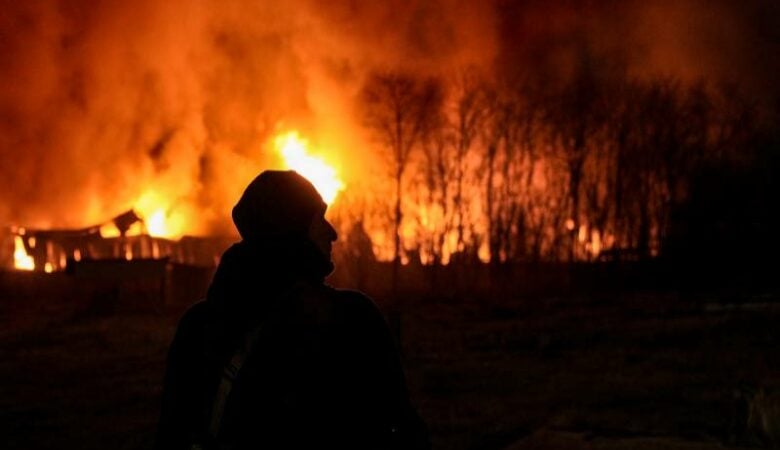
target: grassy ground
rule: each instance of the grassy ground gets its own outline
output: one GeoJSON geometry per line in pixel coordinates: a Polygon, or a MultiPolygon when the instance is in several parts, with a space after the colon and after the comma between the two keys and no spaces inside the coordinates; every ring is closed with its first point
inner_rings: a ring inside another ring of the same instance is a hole
{"type": "MultiPolygon", "coordinates": [[[[523,299],[489,304],[465,299],[459,303],[427,302],[401,312],[401,344],[413,399],[429,426],[436,449],[529,449],[534,448],[601,449],[704,449],[735,445],[728,442],[736,405],[732,393],[741,385],[773,384],[780,366],[778,351],[780,304],[776,296],[752,297],[705,295],[625,295],[568,299],[523,299]]],[[[0,308],[0,434],[7,449],[150,449],[156,420],[165,353],[178,317],[174,314],[75,311],[55,302],[37,301],[32,305],[0,308]]],[[[749,448],[758,442],[743,436],[736,444],[749,448]]]]}
{"type": "Polygon", "coordinates": [[[780,310],[766,299],[717,299],[651,295],[588,299],[583,302],[551,299],[493,307],[477,305],[429,305],[407,316],[403,341],[410,381],[421,411],[428,420],[437,448],[544,448],[721,448],[737,437],[736,444],[748,446],[756,443],[751,437],[733,436],[732,428],[744,419],[732,394],[741,385],[772,385],[779,365],[777,320],[780,310]],[[732,305],[734,300],[744,304],[740,307],[732,305]]]}

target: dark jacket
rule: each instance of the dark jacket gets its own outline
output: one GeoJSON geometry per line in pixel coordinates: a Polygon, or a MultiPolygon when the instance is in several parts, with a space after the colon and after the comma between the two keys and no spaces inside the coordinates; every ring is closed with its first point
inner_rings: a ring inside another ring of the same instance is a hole
{"type": "Polygon", "coordinates": [[[237,244],[226,252],[214,278],[206,300],[193,306],[182,318],[169,352],[157,444],[160,449],[189,449],[194,442],[212,442],[206,431],[224,368],[250,331],[256,331],[258,338],[233,384],[228,397],[217,440],[222,448],[239,449],[337,448],[346,449],[423,448],[430,446],[424,426],[409,403],[403,375],[393,340],[382,315],[370,299],[358,292],[335,290],[322,283],[321,268],[309,247],[274,246],[260,249],[237,244]]]}

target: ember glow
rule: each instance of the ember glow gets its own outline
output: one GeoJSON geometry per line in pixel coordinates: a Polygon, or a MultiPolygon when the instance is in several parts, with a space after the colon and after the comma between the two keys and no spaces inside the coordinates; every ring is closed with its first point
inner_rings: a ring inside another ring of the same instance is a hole
{"type": "Polygon", "coordinates": [[[344,189],[344,184],[339,177],[335,168],[327,163],[323,159],[310,155],[308,149],[308,141],[300,137],[297,131],[292,131],[280,135],[276,138],[274,144],[276,149],[282,157],[286,168],[294,170],[309,180],[315,187],[328,205],[332,205],[339,192],[344,189]]]}

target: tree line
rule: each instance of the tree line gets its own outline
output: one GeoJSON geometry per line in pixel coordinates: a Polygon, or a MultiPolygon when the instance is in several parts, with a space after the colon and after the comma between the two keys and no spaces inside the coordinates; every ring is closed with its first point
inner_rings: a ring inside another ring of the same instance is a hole
{"type": "MultiPolygon", "coordinates": [[[[428,77],[400,72],[374,72],[361,90],[359,115],[387,169],[385,174],[392,190],[380,217],[394,262],[418,258],[428,264],[480,260],[496,264],[524,261],[586,261],[610,259],[642,260],[667,255],[692,234],[691,205],[702,202],[698,180],[715,166],[728,174],[735,165],[753,165],[762,132],[756,108],[732,86],[715,86],[704,82],[688,83],[672,78],[644,78],[621,73],[602,74],[583,63],[564,78],[553,80],[532,77],[504,79],[469,68],[447,77],[428,77]]],[[[776,149],[776,140],[766,145],[776,149]]]]}

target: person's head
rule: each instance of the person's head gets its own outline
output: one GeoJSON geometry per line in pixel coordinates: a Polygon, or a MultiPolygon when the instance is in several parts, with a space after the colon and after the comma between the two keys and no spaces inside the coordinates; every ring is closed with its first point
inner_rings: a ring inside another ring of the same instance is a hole
{"type": "Polygon", "coordinates": [[[247,187],[232,211],[232,218],[243,240],[251,244],[286,243],[301,241],[310,241],[329,262],[332,242],[337,239],[336,231],[324,217],[327,206],[313,185],[306,179],[294,171],[275,171],[269,170],[261,173],[247,187]]]}

